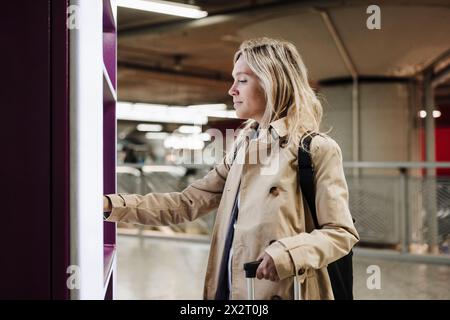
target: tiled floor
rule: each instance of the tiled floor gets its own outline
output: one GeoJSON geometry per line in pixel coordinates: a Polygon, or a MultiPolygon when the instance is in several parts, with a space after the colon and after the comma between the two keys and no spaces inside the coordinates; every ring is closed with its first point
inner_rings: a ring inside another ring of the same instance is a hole
{"type": "MultiPolygon", "coordinates": [[[[118,236],[117,284],[116,299],[201,299],[203,282],[209,248],[209,244],[192,242],[183,242],[150,238],[127,236],[118,236]]],[[[355,299],[450,299],[450,266],[403,262],[374,258],[360,257],[356,250],[354,260],[354,289],[355,299]],[[373,273],[369,272],[374,265],[379,267],[380,273],[380,289],[368,290],[367,281],[376,286],[376,282],[370,281],[373,277],[373,273]]]]}

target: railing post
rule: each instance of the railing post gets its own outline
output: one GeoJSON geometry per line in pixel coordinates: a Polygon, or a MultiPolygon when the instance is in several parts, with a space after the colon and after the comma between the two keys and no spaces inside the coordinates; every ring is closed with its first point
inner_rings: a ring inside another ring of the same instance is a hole
{"type": "Polygon", "coordinates": [[[409,222],[408,201],[407,172],[407,168],[403,167],[399,167],[400,177],[400,224],[401,246],[401,253],[409,253],[410,236],[409,227],[409,222]]]}
{"type": "Polygon", "coordinates": [[[425,185],[422,190],[427,193],[424,195],[425,203],[425,207],[427,218],[427,236],[428,252],[434,254],[439,254],[438,239],[437,200],[437,187],[436,176],[429,172],[428,173],[425,179],[425,185]]]}
{"type": "MultiPolygon", "coordinates": [[[[425,188],[424,188],[427,193],[425,199],[428,231],[427,238],[428,249],[429,253],[437,254],[439,252],[438,247],[438,225],[437,221],[436,176],[436,167],[428,167],[426,171],[425,188]]],[[[427,114],[425,118],[425,132],[426,162],[435,162],[435,121],[433,115],[435,104],[434,93],[432,84],[433,76],[433,69],[427,69],[424,73],[423,89],[424,95],[424,103],[427,114]]]]}
{"type": "MultiPolygon", "coordinates": [[[[144,171],[142,167],[140,167],[139,170],[139,176],[138,183],[136,186],[137,189],[139,194],[144,195],[147,193],[146,190],[146,176],[144,171]]],[[[138,225],[138,235],[140,240],[141,246],[142,244],[143,238],[143,234],[144,226],[142,225],[138,225]]]]}

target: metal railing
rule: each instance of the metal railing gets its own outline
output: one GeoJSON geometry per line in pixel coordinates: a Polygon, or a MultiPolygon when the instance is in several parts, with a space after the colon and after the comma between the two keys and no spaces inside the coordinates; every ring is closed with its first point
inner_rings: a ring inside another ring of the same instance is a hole
{"type": "Polygon", "coordinates": [[[434,163],[420,162],[346,162],[343,167],[350,172],[346,174],[350,197],[350,209],[356,221],[356,226],[361,238],[361,242],[377,244],[389,244],[395,246],[401,253],[410,254],[418,254],[425,253],[449,255],[450,233],[450,174],[436,175],[436,169],[450,168],[450,162],[434,163]],[[354,170],[358,169],[357,175],[354,170]]]}
{"type": "MultiPolygon", "coordinates": [[[[202,166],[196,165],[185,167],[186,166],[163,165],[147,165],[128,164],[117,166],[117,193],[134,193],[143,195],[149,193],[177,192],[182,190],[195,180],[204,176],[212,168],[209,166],[202,166]]],[[[168,234],[185,234],[210,235],[214,223],[215,215],[215,211],[194,221],[168,226],[170,227],[152,227],[139,225],[133,226],[126,224],[119,224],[119,227],[133,227],[139,230],[139,236],[146,230],[160,230],[168,234]]]]}
{"type": "MultiPolygon", "coordinates": [[[[450,168],[450,163],[400,162],[343,162],[349,191],[350,210],[356,221],[355,225],[360,235],[361,243],[372,245],[387,245],[402,253],[428,253],[444,255],[450,257],[449,247],[450,241],[450,175],[442,176],[436,176],[423,170],[433,170],[439,168],[450,168]]],[[[196,179],[203,177],[210,170],[212,166],[157,166],[127,165],[117,167],[118,192],[145,194],[151,192],[167,192],[180,191],[196,179]]],[[[216,214],[209,214],[196,221],[170,227],[176,232],[193,232],[210,235],[216,214]]]]}

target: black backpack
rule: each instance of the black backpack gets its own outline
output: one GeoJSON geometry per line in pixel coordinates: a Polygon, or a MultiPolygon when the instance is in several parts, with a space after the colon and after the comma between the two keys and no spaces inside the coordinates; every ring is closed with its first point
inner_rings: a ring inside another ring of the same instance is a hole
{"type": "MultiPolygon", "coordinates": [[[[332,263],[327,266],[328,271],[335,300],[353,300],[353,274],[352,259],[353,253],[352,249],[348,254],[332,263]]],[[[300,146],[298,150],[298,176],[297,174],[298,183],[305,198],[312,215],[312,217],[316,229],[320,229],[316,213],[314,179],[314,171],[310,154],[300,146]]],[[[315,132],[304,138],[304,148],[309,151],[312,138],[317,135],[315,132]]]]}

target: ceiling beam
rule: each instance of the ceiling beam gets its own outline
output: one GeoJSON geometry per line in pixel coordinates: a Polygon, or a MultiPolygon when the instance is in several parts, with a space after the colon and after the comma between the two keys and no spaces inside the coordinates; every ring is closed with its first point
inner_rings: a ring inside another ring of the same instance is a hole
{"type": "MultiPolygon", "coordinates": [[[[273,2],[256,5],[251,5],[246,7],[234,8],[227,10],[221,10],[210,14],[204,18],[192,20],[193,19],[186,19],[154,24],[147,24],[129,28],[125,30],[118,30],[118,37],[133,37],[155,33],[159,35],[173,31],[178,31],[181,29],[189,29],[210,26],[240,19],[248,19],[250,15],[273,14],[290,14],[299,10],[307,10],[315,8],[328,9],[355,6],[363,6],[373,4],[373,0],[308,0],[304,1],[292,0],[281,0],[273,2]]],[[[378,6],[389,5],[401,6],[424,5],[430,7],[438,7],[449,8],[448,0],[410,0],[406,1],[402,0],[380,0],[376,2],[378,6]]]]}
{"type": "Polygon", "coordinates": [[[118,30],[118,37],[133,37],[151,34],[153,33],[159,35],[173,31],[178,31],[181,29],[190,29],[210,26],[233,21],[238,18],[243,19],[249,18],[251,14],[257,15],[266,13],[275,14],[282,14],[291,13],[296,10],[312,8],[315,6],[327,6],[337,1],[329,0],[317,0],[313,1],[309,0],[305,1],[291,0],[283,0],[285,1],[280,1],[242,8],[220,11],[221,12],[211,14],[205,18],[193,20],[191,19],[187,19],[172,21],[164,23],[145,25],[125,30],[118,30]]]}

